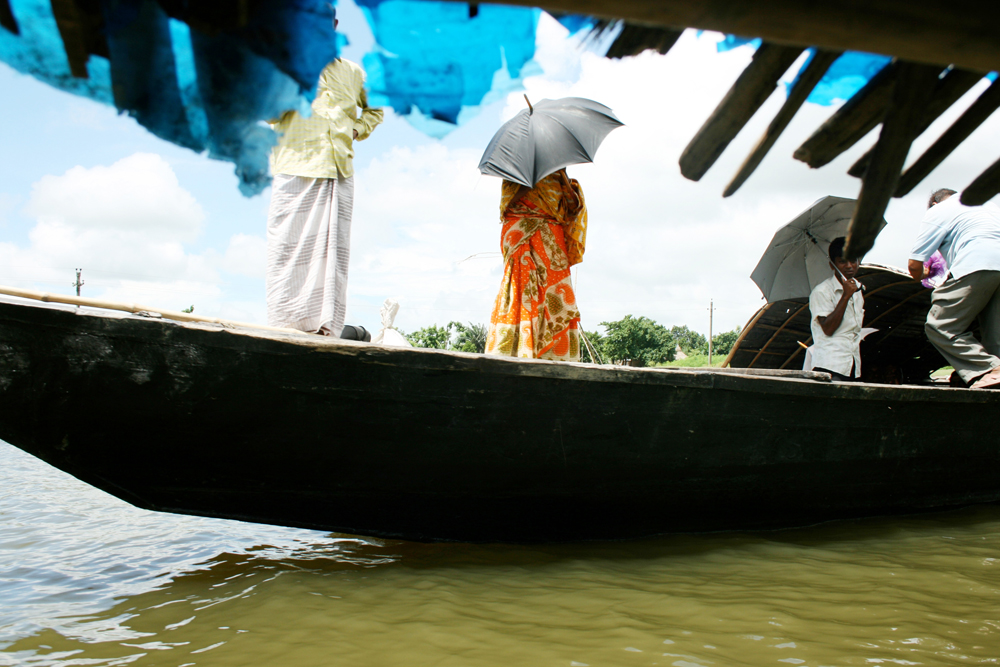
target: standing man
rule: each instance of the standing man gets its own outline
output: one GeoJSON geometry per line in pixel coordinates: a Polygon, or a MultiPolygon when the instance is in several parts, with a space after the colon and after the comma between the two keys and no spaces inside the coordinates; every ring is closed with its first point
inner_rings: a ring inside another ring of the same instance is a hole
{"type": "Polygon", "coordinates": [[[287,112],[271,125],[280,138],[271,155],[272,191],[268,220],[266,289],[269,325],[340,337],[344,325],[349,261],[350,231],[354,189],[353,166],[353,141],[366,139],[383,118],[382,110],[368,107],[364,88],[365,74],[360,66],[341,57],[327,65],[321,74],[310,118],[305,118],[294,111],[287,112]]]}
{"type": "Polygon", "coordinates": [[[838,237],[831,242],[828,253],[834,275],[817,285],[810,294],[809,305],[812,318],[810,322],[813,341],[811,349],[812,370],[830,373],[833,379],[844,381],[860,377],[861,369],[860,346],[861,332],[864,316],[864,302],[860,284],[855,277],[859,267],[858,259],[847,260],[844,256],[845,237],[838,237]]]}
{"type": "Polygon", "coordinates": [[[968,386],[977,389],[1000,388],[1000,263],[1000,209],[994,204],[970,207],[961,204],[953,189],[940,189],[932,194],[908,263],[909,272],[917,281],[928,275],[923,263],[939,248],[951,272],[949,278],[934,290],[925,328],[929,340],[968,386]],[[983,342],[976,339],[969,330],[978,316],[983,342]]]}

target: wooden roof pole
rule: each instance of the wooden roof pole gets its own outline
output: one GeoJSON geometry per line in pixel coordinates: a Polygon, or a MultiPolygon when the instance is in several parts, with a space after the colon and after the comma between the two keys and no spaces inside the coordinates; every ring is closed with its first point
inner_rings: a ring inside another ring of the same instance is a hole
{"type": "Polygon", "coordinates": [[[976,206],[984,204],[997,194],[1000,193],[1000,160],[997,160],[971,183],[961,194],[961,203],[968,206],[976,206]]]}
{"type": "Polygon", "coordinates": [[[864,137],[882,121],[891,96],[898,63],[892,62],[881,70],[860,90],[843,105],[794,152],[794,158],[807,163],[812,168],[822,167],[847,150],[864,137]]]}
{"type": "Polygon", "coordinates": [[[766,41],[788,45],[815,46],[831,50],[849,50],[888,54],[915,62],[957,66],[986,72],[1000,69],[1000,44],[995,28],[1000,19],[1000,4],[993,0],[950,0],[944,10],[939,0],[613,0],[505,0],[510,4],[536,6],[559,11],[622,19],[636,23],[677,28],[687,27],[760,37],[766,41]]]}
{"type": "Polygon", "coordinates": [[[605,57],[617,59],[625,57],[638,55],[647,50],[654,50],[663,55],[669,52],[682,34],[682,30],[633,24],[625,21],[620,32],[606,52],[605,57]]]}
{"type": "Polygon", "coordinates": [[[763,307],[758,310],[745,325],[726,358],[720,367],[724,368],[729,365],[733,357],[738,350],[748,332],[751,330],[756,323],[773,304],[767,302],[763,307]]]}
{"type": "Polygon", "coordinates": [[[760,356],[774,340],[794,318],[798,316],[804,309],[808,309],[809,305],[808,303],[804,304],[790,316],[785,321],[774,333],[760,349],[757,354],[747,367],[750,368],[757,360],[760,356]]]}
{"type": "Polygon", "coordinates": [[[85,34],[85,20],[83,13],[74,0],[51,0],[51,7],[61,37],[72,75],[77,78],[87,79],[89,75],[86,65],[90,53],[87,48],[87,38],[85,34]]]}
{"type": "Polygon", "coordinates": [[[993,82],[990,86],[955,122],[946,132],[940,136],[901,176],[893,197],[903,197],[922,181],[949,155],[979,127],[1000,105],[1000,80],[993,82]]]}
{"type": "Polygon", "coordinates": [[[812,91],[835,60],[840,56],[842,52],[817,50],[809,63],[789,94],[784,104],[770,124],[723,193],[724,198],[734,194],[756,169],[812,91]]]}
{"type": "Polygon", "coordinates": [[[892,99],[882,125],[882,129],[869,166],[863,180],[857,204],[849,227],[845,249],[845,256],[860,257],[867,253],[874,244],[885,210],[894,191],[911,144],[914,138],[913,130],[918,126],[941,70],[938,66],[900,62],[892,99]]]}
{"type": "MultiPolygon", "coordinates": [[[[942,114],[983,78],[983,74],[966,70],[952,69],[939,79],[932,97],[925,110],[924,116],[914,132],[914,138],[919,136],[942,114]]],[[[849,175],[859,178],[863,178],[874,150],[873,146],[847,170],[849,175]]]]}
{"type": "Polygon", "coordinates": [[[741,74],[722,100],[682,153],[679,161],[682,175],[691,180],[698,181],[714,163],[733,139],[774,91],[780,78],[805,49],[798,47],[785,47],[764,42],[757,50],[752,61],[741,74]]]}
{"type": "Polygon", "coordinates": [[[19,27],[8,0],[0,0],[0,27],[6,28],[10,32],[15,35],[20,35],[19,27]]]}

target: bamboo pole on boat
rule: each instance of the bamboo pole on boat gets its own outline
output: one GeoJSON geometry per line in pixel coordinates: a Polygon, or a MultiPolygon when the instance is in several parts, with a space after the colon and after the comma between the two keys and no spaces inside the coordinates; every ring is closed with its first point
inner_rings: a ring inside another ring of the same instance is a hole
{"type": "Polygon", "coordinates": [[[822,167],[850,148],[864,137],[882,121],[890,101],[898,67],[897,62],[893,61],[880,70],[868,83],[842,106],[794,152],[793,157],[808,164],[812,168],[822,167]]]}
{"type": "Polygon", "coordinates": [[[757,50],[751,62],[744,70],[711,115],[683,151],[679,161],[681,172],[688,179],[698,181],[716,161],[730,143],[775,90],[781,77],[805,49],[798,47],[782,46],[764,42],[757,50]]]}
{"type": "Polygon", "coordinates": [[[891,100],[882,123],[882,128],[869,165],[862,182],[861,190],[848,230],[844,256],[861,257],[870,250],[878,233],[886,209],[897,184],[914,136],[914,131],[920,122],[941,70],[938,66],[900,62],[898,66],[898,73],[891,100]]]}
{"type": "Polygon", "coordinates": [[[784,104],[770,124],[723,193],[723,197],[728,197],[735,193],[758,166],[832,64],[842,53],[838,51],[817,50],[789,94],[784,104]]]}
{"type": "Polygon", "coordinates": [[[907,194],[926,177],[1000,107],[1000,81],[995,81],[955,122],[950,128],[946,131],[901,175],[894,197],[901,197],[907,194]]]}
{"type": "Polygon", "coordinates": [[[46,302],[57,303],[128,312],[133,314],[146,312],[159,314],[162,318],[179,321],[197,322],[244,328],[250,328],[277,332],[309,335],[299,330],[247,323],[217,318],[204,317],[182,312],[148,307],[133,303],[129,304],[84,297],[75,297],[10,287],[0,286],[0,294],[46,302]]]}
{"type": "Polygon", "coordinates": [[[964,189],[961,195],[961,204],[968,206],[978,206],[984,204],[1000,192],[1000,160],[997,160],[964,189]]]}
{"type": "MultiPolygon", "coordinates": [[[[983,74],[960,69],[951,69],[942,77],[938,80],[931,98],[925,109],[923,117],[913,133],[915,138],[921,135],[937,119],[983,78],[983,74]]],[[[863,178],[869,164],[874,150],[873,146],[848,169],[848,174],[857,178],[863,178]]]]}

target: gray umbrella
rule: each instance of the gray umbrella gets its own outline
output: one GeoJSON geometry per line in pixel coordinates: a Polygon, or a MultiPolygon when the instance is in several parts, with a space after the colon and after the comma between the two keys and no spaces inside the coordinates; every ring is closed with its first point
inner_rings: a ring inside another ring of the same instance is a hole
{"type": "Polygon", "coordinates": [[[592,162],[599,146],[610,131],[623,125],[608,107],[588,99],[571,97],[554,100],[545,99],[519,113],[500,128],[491,140],[479,164],[481,173],[500,177],[531,187],[547,176],[569,165],[592,162]]]}
{"type": "MultiPolygon", "coordinates": [[[[792,221],[777,231],[751,275],[769,303],[786,299],[808,297],[815,286],[834,275],[829,265],[828,250],[830,243],[837,237],[846,236],[849,224],[857,202],[852,199],[826,195],[792,221]]],[[[883,217],[878,228],[880,232],[886,223],[883,217]]]]}

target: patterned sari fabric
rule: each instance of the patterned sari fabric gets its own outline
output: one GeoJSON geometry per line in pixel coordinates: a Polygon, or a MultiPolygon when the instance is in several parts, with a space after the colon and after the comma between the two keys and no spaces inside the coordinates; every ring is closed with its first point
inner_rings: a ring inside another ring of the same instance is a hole
{"type": "Polygon", "coordinates": [[[585,245],[587,213],[582,192],[577,181],[571,180],[571,186],[579,198],[582,207],[574,216],[570,211],[572,196],[558,176],[554,174],[544,179],[512,206],[511,201],[519,189],[518,184],[504,180],[501,199],[501,247],[504,259],[504,275],[491,318],[486,347],[486,354],[568,361],[580,360],[579,314],[570,275],[570,267],[582,261],[585,245]]]}

